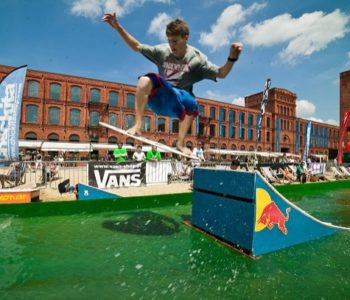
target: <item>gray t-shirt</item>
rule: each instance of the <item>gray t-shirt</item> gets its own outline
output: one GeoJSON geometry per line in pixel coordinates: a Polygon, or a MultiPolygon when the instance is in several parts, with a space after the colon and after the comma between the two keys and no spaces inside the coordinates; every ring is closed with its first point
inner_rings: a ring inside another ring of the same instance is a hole
{"type": "Polygon", "coordinates": [[[153,46],[142,44],[140,47],[140,51],[144,56],[157,65],[159,73],[162,76],[174,86],[188,91],[192,93],[193,84],[204,79],[216,80],[219,69],[219,67],[209,61],[207,57],[197,49],[191,46],[187,45],[187,50],[185,56],[180,59],[176,58],[172,53],[169,44],[164,44],[153,46]]]}

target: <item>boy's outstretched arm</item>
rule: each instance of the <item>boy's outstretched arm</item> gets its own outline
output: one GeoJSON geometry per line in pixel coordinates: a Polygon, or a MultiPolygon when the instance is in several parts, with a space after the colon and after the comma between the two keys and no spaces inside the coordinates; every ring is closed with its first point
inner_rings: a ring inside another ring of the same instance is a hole
{"type": "Polygon", "coordinates": [[[105,13],[102,19],[103,21],[107,23],[118,32],[121,37],[126,44],[133,50],[137,52],[139,52],[139,50],[140,42],[127,32],[120,24],[116,18],[116,14],[114,13],[105,13]]]}
{"type": "Polygon", "coordinates": [[[217,78],[225,78],[230,72],[236,60],[238,60],[243,48],[243,44],[239,43],[233,43],[230,48],[230,50],[228,58],[225,64],[219,68],[219,72],[218,73],[217,78]]]}

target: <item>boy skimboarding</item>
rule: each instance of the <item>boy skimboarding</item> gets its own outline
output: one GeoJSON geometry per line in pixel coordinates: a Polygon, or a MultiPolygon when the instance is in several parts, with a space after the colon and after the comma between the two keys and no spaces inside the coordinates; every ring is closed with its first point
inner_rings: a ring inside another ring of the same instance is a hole
{"type": "Polygon", "coordinates": [[[192,123],[194,117],[198,115],[198,104],[192,91],[193,84],[204,79],[216,80],[216,78],[225,78],[230,72],[234,64],[238,59],[243,47],[242,43],[234,43],[230,46],[229,55],[226,62],[220,67],[216,66],[208,60],[206,56],[197,49],[188,45],[189,29],[186,23],[180,19],[176,19],[170,22],[166,28],[166,35],[169,43],[153,46],[142,44],[137,40],[122,27],[116,17],[115,13],[105,13],[102,20],[107,23],[116,30],[125,43],[133,50],[142,54],[152,62],[157,65],[159,74],[149,73],[139,77],[138,83],[136,88],[135,103],[136,114],[134,126],[127,131],[134,135],[141,135],[142,122],[145,108],[147,104],[156,114],[180,119],[179,132],[176,146],[182,152],[188,155],[192,154],[191,150],[186,147],[184,139],[192,123]]]}

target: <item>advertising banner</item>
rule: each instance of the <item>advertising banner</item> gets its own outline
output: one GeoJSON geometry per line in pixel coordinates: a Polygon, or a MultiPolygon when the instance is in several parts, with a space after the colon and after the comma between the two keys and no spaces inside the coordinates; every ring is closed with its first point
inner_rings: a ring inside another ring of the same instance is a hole
{"type": "Polygon", "coordinates": [[[0,82],[0,161],[18,161],[19,157],[18,156],[19,152],[18,148],[19,134],[19,127],[21,115],[21,107],[24,83],[26,74],[27,66],[23,66],[12,71],[0,82]]]}
{"type": "Polygon", "coordinates": [[[128,162],[120,163],[116,164],[115,162],[106,162],[89,162],[88,167],[88,181],[90,186],[96,187],[102,189],[124,187],[134,187],[139,186],[143,183],[145,183],[145,170],[146,162],[128,162]]]}

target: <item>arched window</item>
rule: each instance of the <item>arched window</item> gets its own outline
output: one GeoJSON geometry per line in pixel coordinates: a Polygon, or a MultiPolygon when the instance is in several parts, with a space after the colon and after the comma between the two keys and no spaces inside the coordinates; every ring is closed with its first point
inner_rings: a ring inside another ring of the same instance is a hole
{"type": "Polygon", "coordinates": [[[100,90],[95,88],[94,88],[90,90],[90,101],[93,102],[100,102],[100,90]]]}
{"type": "Polygon", "coordinates": [[[128,139],[127,137],[126,144],[129,145],[134,146],[134,139],[129,137],[128,139]]]}
{"type": "Polygon", "coordinates": [[[34,132],[30,132],[25,135],[25,140],[37,140],[37,136],[34,132]]]}
{"type": "Polygon", "coordinates": [[[38,81],[33,80],[29,80],[28,83],[28,97],[33,97],[38,98],[39,96],[39,85],[38,81]]]}
{"type": "Polygon", "coordinates": [[[50,86],[50,99],[58,100],[60,99],[61,89],[61,85],[56,83],[51,83],[50,86]]]}
{"type": "Polygon", "coordinates": [[[49,110],[49,125],[59,125],[60,123],[60,109],[56,107],[50,107],[49,110]]]}
{"type": "Polygon", "coordinates": [[[99,122],[99,118],[100,116],[99,112],[93,111],[91,112],[90,113],[90,117],[89,124],[90,126],[94,126],[94,127],[98,126],[99,122]]]}
{"type": "Polygon", "coordinates": [[[245,150],[245,146],[243,145],[241,145],[240,150],[245,150]]]}
{"type": "Polygon", "coordinates": [[[237,148],[238,147],[234,144],[231,145],[231,150],[236,150],[237,148]]]}
{"type": "Polygon", "coordinates": [[[127,108],[135,108],[135,95],[130,93],[128,93],[127,96],[127,108]]]}
{"type": "Polygon", "coordinates": [[[91,136],[90,138],[90,142],[93,143],[99,143],[99,137],[97,136],[93,137],[95,136],[91,136]]]}
{"type": "Polygon", "coordinates": [[[249,149],[250,152],[253,152],[254,150],[254,146],[250,146],[249,149]]]}
{"type": "Polygon", "coordinates": [[[216,133],[216,125],[214,124],[210,124],[210,136],[212,137],[216,137],[217,136],[216,133]]]}
{"type": "Polygon", "coordinates": [[[134,125],[135,121],[135,116],[133,115],[127,115],[126,122],[127,120],[127,128],[130,128],[134,125]]]}
{"type": "Polygon", "coordinates": [[[112,107],[117,107],[118,103],[118,93],[114,91],[110,91],[109,94],[109,106],[112,107]]]}
{"type": "Polygon", "coordinates": [[[147,116],[144,116],[143,121],[143,131],[146,132],[150,132],[151,130],[151,118],[147,116]]]}
{"type": "Polygon", "coordinates": [[[69,142],[79,142],[80,140],[80,139],[79,135],[75,134],[71,134],[69,137],[69,142]]]}
{"type": "Polygon", "coordinates": [[[108,139],[108,143],[111,144],[117,144],[118,143],[118,139],[115,137],[109,137],[108,139]]]}
{"type": "Polygon", "coordinates": [[[80,126],[80,110],[76,109],[71,109],[70,112],[70,125],[73,126],[80,126]]]}
{"type": "Polygon", "coordinates": [[[34,105],[27,105],[26,110],[26,122],[28,123],[37,124],[38,122],[38,106],[34,105]]]}
{"type": "Polygon", "coordinates": [[[52,133],[48,135],[48,140],[51,141],[59,141],[59,137],[58,134],[54,133],[52,133]]]}
{"type": "Polygon", "coordinates": [[[115,113],[109,113],[109,124],[113,126],[117,126],[117,114],[115,113]]]}
{"type": "Polygon", "coordinates": [[[158,142],[162,144],[166,145],[166,143],[164,139],[160,139],[158,142]]]}
{"type": "Polygon", "coordinates": [[[71,100],[74,102],[80,102],[81,100],[81,87],[77,86],[72,86],[71,89],[71,100]]]}
{"type": "Polygon", "coordinates": [[[166,122],[164,118],[158,118],[158,129],[157,127],[158,132],[165,132],[165,122],[166,122]]]}

